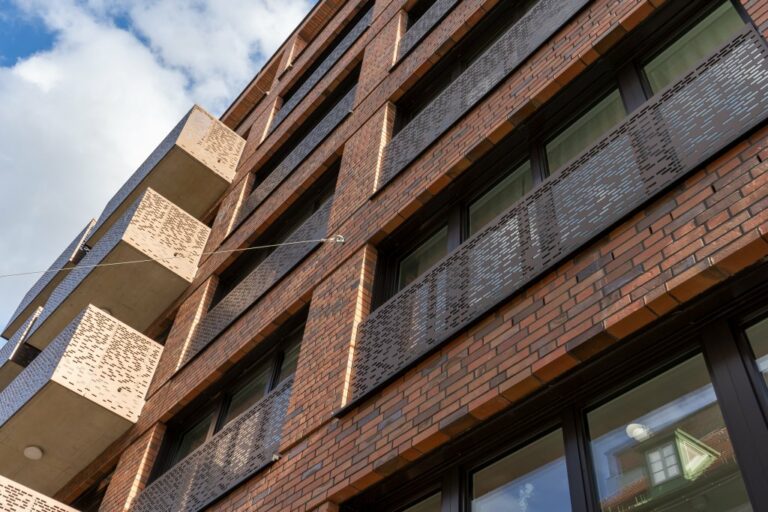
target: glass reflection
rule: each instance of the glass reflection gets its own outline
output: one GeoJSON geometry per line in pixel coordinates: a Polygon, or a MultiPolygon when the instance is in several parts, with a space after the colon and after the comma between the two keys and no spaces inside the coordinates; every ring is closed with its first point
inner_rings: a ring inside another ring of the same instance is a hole
{"type": "Polygon", "coordinates": [[[759,369],[762,374],[767,384],[768,382],[768,318],[747,329],[746,333],[755,355],[759,369]]]}

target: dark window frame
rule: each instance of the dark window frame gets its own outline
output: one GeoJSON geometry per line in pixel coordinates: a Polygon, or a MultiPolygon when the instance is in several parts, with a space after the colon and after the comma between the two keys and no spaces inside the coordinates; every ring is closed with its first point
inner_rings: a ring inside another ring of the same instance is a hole
{"type": "MultiPolygon", "coordinates": [[[[341,163],[341,157],[334,160],[324,172],[294,204],[266,229],[264,233],[246,245],[247,248],[277,244],[284,241],[310,217],[316,212],[329,197],[333,195],[341,163]]],[[[267,248],[241,252],[222,270],[218,274],[219,280],[208,310],[212,309],[233,290],[273,253],[277,246],[267,248]]]]}
{"type": "Polygon", "coordinates": [[[406,22],[406,26],[403,34],[405,34],[413,25],[419,21],[423,16],[438,0],[416,0],[413,4],[405,10],[407,18],[406,22]]]}
{"type": "Polygon", "coordinates": [[[588,413],[697,355],[702,355],[734,449],[744,483],[755,510],[768,506],[768,490],[762,480],[768,457],[768,404],[761,401],[768,389],[760,374],[753,354],[744,350],[745,329],[757,319],[768,318],[768,263],[751,269],[733,281],[719,285],[675,315],[669,316],[585,363],[574,371],[516,404],[512,409],[494,417],[414,464],[406,474],[397,473],[344,504],[343,512],[378,512],[401,511],[400,504],[413,504],[437,491],[443,491],[442,512],[465,512],[471,510],[471,478],[473,473],[509,455],[559,428],[563,429],[565,457],[573,512],[599,512],[600,506],[589,442],[588,413]],[[755,386],[751,376],[759,377],[759,386],[755,386]],[[459,494],[445,491],[452,488],[460,488],[459,494]]]}
{"type": "Polygon", "coordinates": [[[448,219],[449,241],[446,256],[469,238],[467,209],[472,202],[490,190],[519,164],[500,166],[493,163],[497,158],[520,163],[530,159],[533,190],[560,169],[549,169],[545,146],[613,91],[619,90],[626,112],[625,119],[652,97],[642,66],[657,55],[686,31],[702,20],[724,2],[731,3],[746,23],[754,24],[738,0],[703,0],[699,2],[669,2],[651,18],[623,39],[611,53],[593,64],[589,72],[578,77],[523,124],[517,128],[411,219],[405,222],[396,232],[381,243],[373,296],[373,307],[378,307],[400,291],[397,287],[398,266],[403,257],[413,252],[440,227],[427,232],[432,219],[448,219]],[[498,170],[494,173],[487,170],[490,166],[498,170]]]}
{"type": "Polygon", "coordinates": [[[271,392],[288,377],[279,374],[287,351],[295,342],[301,346],[308,312],[306,307],[304,310],[284,324],[273,335],[227,373],[226,377],[207,390],[194,402],[170,421],[158,457],[151,473],[150,482],[160,477],[188,455],[178,458],[178,452],[183,436],[198,424],[197,420],[211,414],[211,418],[203,444],[207,442],[227,424],[226,419],[233,396],[251,381],[266,364],[270,373],[264,396],[271,392]]]}

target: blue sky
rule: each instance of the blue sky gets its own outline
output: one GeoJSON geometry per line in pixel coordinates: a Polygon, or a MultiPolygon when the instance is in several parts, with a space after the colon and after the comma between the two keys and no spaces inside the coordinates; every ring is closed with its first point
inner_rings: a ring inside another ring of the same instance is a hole
{"type": "MultiPolygon", "coordinates": [[[[0,244],[6,248],[0,261],[0,275],[46,268],[92,217],[98,216],[105,203],[195,102],[215,115],[220,115],[309,10],[315,0],[0,0],[0,219],[0,244]]],[[[35,277],[0,278],[0,323],[4,326],[27,289],[35,282],[35,277]]]]}

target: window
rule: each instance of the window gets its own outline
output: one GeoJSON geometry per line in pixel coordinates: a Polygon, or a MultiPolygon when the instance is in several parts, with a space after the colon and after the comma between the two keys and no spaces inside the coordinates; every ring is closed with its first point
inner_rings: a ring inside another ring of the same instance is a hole
{"type": "Polygon", "coordinates": [[[193,407],[189,413],[180,415],[175,424],[171,423],[163,450],[164,454],[158,467],[161,472],[168,470],[202,445],[223,427],[251,408],[279,384],[295,373],[304,327],[303,322],[296,326],[298,318],[279,331],[272,344],[272,350],[253,361],[246,361],[228,373],[232,377],[209,393],[209,397],[204,403],[193,407]]]}
{"type": "MultiPolygon", "coordinates": [[[[295,204],[290,210],[277,221],[273,223],[273,227],[269,229],[249,246],[251,248],[282,243],[317,211],[333,194],[340,164],[339,158],[325,173],[295,204]]],[[[262,249],[244,250],[219,276],[219,281],[210,308],[214,307],[248,276],[274,251],[277,247],[267,247],[262,249]]]]}
{"type": "Polygon", "coordinates": [[[694,27],[686,32],[678,39],[644,66],[644,71],[653,94],[659,92],[695,66],[700,61],[724,44],[744,26],[744,21],[732,3],[726,2],[716,9],[708,16],[694,27]]]}
{"type": "MultiPolygon", "coordinates": [[[[476,26],[421,79],[401,98],[397,101],[396,108],[397,113],[394,126],[393,133],[397,133],[456,79],[488,48],[533,5],[534,0],[527,0],[523,2],[501,2],[476,26]]],[[[428,10],[430,0],[423,0],[413,8],[418,10],[423,3],[428,10]]],[[[413,15],[409,11],[409,27],[413,15]]]]}
{"type": "Polygon", "coordinates": [[[442,494],[439,492],[431,496],[422,500],[414,505],[408,507],[401,512],[441,512],[441,506],[442,494]]]}
{"type": "Polygon", "coordinates": [[[744,510],[749,502],[727,429],[703,357],[699,354],[588,413],[588,420],[594,469],[602,510],[682,510],[685,503],[718,503],[718,510],[744,510]]]}
{"type": "MultiPolygon", "coordinates": [[[[596,64],[592,72],[581,76],[493,149],[421,212],[414,221],[404,223],[394,235],[380,246],[380,267],[375,304],[380,304],[417,278],[470,237],[484,229],[496,218],[512,207],[548,176],[555,174],[597,142],[651,96],[644,82],[649,71],[660,77],[662,66],[656,62],[676,62],[675,69],[684,71],[696,63],[698,58],[722,42],[744,24],[732,1],[708,4],[708,8],[686,3],[670,3],[665,11],[620,45],[615,52],[596,64]],[[703,37],[715,26],[719,27],[715,32],[722,36],[703,37]],[[659,40],[665,31],[676,31],[671,37],[659,40]],[[681,36],[677,31],[681,24],[684,29],[681,36]],[[695,57],[677,58],[673,54],[695,57]]],[[[404,120],[430,102],[434,96],[426,93],[431,88],[442,89],[441,80],[451,82],[445,73],[437,77],[429,74],[398,102],[398,120],[404,120]]],[[[509,24],[497,21],[496,32],[489,27],[483,36],[469,36],[457,47],[462,55],[475,55],[492,42],[509,24]]],[[[462,71],[462,67],[446,67],[451,60],[447,55],[435,69],[462,71]]],[[[496,17],[491,12],[486,18],[496,17]]],[[[501,3],[509,8],[511,3],[501,3]]]]}
{"type": "Polygon", "coordinates": [[[365,16],[372,6],[371,1],[359,10],[357,14],[350,20],[346,24],[342,29],[338,31],[333,39],[321,53],[315,57],[312,63],[302,75],[282,96],[283,104],[287,104],[304,84],[335,50],[344,39],[355,27],[361,19],[365,16]]]}
{"type": "Polygon", "coordinates": [[[406,31],[409,29],[435,4],[436,0],[418,0],[413,7],[410,8],[407,12],[407,24],[406,31]]]}
{"type": "Polygon", "coordinates": [[[557,430],[509,455],[472,475],[472,498],[471,511],[476,512],[493,512],[512,511],[545,512],[551,511],[568,512],[571,508],[562,431],[557,430]]]}
{"type": "Polygon", "coordinates": [[[98,512],[106,494],[114,472],[114,469],[107,477],[100,479],[74,501],[72,502],[71,506],[76,509],[82,512],[98,512]]]}
{"type": "Polygon", "coordinates": [[[746,336],[750,344],[757,362],[758,368],[764,379],[768,384],[768,319],[764,319],[746,330],[746,336]]]}

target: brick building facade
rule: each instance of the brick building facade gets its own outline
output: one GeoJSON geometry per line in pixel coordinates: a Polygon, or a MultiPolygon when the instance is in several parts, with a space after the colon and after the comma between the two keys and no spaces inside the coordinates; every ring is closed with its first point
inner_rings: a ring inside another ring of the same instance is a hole
{"type": "Polygon", "coordinates": [[[27,295],[2,334],[9,340],[0,353],[0,510],[219,511],[717,511],[768,510],[768,46],[768,0],[321,0],[218,121],[196,106],[53,265],[27,295]],[[141,258],[152,260],[139,270],[97,265],[141,258]]]}

